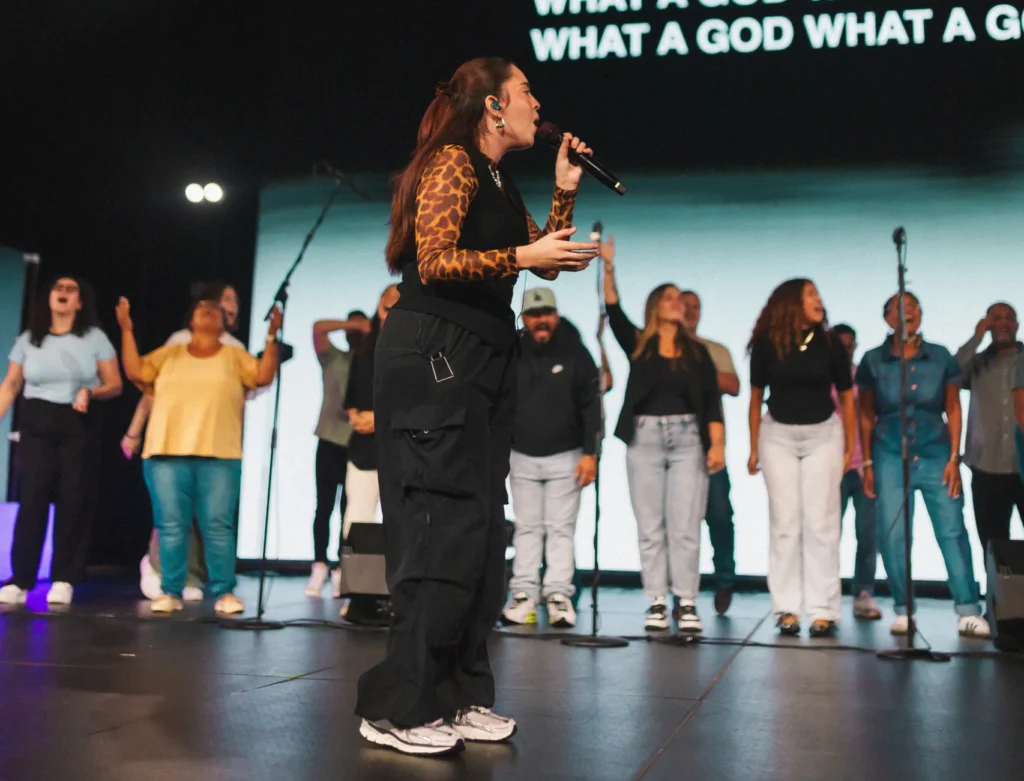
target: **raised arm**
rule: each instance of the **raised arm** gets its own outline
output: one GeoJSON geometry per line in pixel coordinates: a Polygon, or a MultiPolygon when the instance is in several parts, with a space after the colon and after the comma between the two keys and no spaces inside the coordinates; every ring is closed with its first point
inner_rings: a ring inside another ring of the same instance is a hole
{"type": "Polygon", "coordinates": [[[273,381],[278,369],[278,352],[277,335],[283,320],[283,316],[280,308],[276,306],[271,315],[265,348],[259,361],[256,377],[256,387],[268,387],[273,381]]]}
{"type": "Polygon", "coordinates": [[[974,335],[965,344],[960,347],[955,356],[957,364],[964,376],[963,387],[969,390],[974,367],[977,360],[977,351],[990,325],[990,320],[987,315],[977,323],[974,335]]]}
{"type": "Polygon", "coordinates": [[[122,342],[121,359],[125,374],[129,381],[138,384],[143,382],[143,369],[142,362],[133,333],[133,324],[130,314],[130,305],[126,297],[121,297],[116,309],[117,320],[122,331],[122,342]]]}
{"type": "Polygon", "coordinates": [[[371,321],[367,318],[360,318],[355,320],[317,320],[313,326],[313,337],[314,349],[317,355],[321,355],[329,350],[331,346],[328,336],[330,333],[342,330],[347,333],[369,333],[371,326],[371,321]]]}

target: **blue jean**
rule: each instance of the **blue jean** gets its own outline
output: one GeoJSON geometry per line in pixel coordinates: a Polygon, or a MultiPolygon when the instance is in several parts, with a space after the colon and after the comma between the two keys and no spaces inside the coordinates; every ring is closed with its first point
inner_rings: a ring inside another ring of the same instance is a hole
{"type": "Polygon", "coordinates": [[[161,587],[164,594],[180,597],[185,586],[190,533],[194,517],[197,521],[204,544],[210,594],[216,598],[232,592],[235,588],[236,540],[235,518],[239,500],[241,469],[241,460],[191,457],[152,457],[144,461],[144,475],[151,497],[155,524],[158,530],[162,573],[161,587]]]}
{"type": "Polygon", "coordinates": [[[841,512],[844,516],[848,505],[852,500],[855,516],[855,530],[857,545],[853,583],[853,594],[858,595],[863,592],[873,595],[875,591],[878,551],[877,535],[878,525],[876,515],[875,500],[867,497],[863,490],[862,478],[856,469],[846,472],[841,484],[841,512]]]}
{"type": "Polygon", "coordinates": [[[727,468],[709,476],[707,509],[705,515],[710,541],[713,551],[713,562],[716,578],[716,588],[730,588],[734,586],[736,570],[734,553],[735,545],[735,536],[733,518],[733,509],[730,498],[731,484],[727,468]]]}
{"type": "Polygon", "coordinates": [[[695,417],[688,415],[660,417],[642,416],[637,417],[634,439],[627,448],[627,476],[631,501],[637,524],[642,580],[645,594],[650,598],[665,597],[670,590],[679,599],[694,600],[699,592],[700,575],[699,566],[700,524],[707,506],[708,479],[705,454],[695,417]]]}
{"type": "MultiPolygon", "coordinates": [[[[918,457],[911,462],[909,508],[911,529],[915,510],[914,491],[920,491],[930,518],[947,571],[949,587],[959,616],[980,615],[978,584],[975,580],[969,540],[963,516],[964,494],[955,499],[949,496],[948,487],[941,484],[947,462],[946,458],[918,457]]],[[[902,511],[904,491],[901,459],[898,453],[883,452],[876,448],[873,457],[877,500],[878,532],[881,538],[881,551],[897,615],[905,615],[907,601],[905,555],[905,527],[902,511]]]]}

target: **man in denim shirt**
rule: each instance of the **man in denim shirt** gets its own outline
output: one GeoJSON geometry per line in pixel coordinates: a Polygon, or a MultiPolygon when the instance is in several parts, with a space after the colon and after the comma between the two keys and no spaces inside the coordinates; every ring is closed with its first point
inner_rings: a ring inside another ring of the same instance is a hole
{"type": "Polygon", "coordinates": [[[1022,481],[1024,481],[1024,352],[1017,359],[1013,380],[1013,397],[1017,427],[1015,433],[1018,469],[1022,481]]]}
{"type": "MultiPolygon", "coordinates": [[[[959,452],[961,417],[959,393],[963,377],[958,363],[944,346],[924,341],[920,336],[921,310],[917,297],[907,292],[904,311],[907,337],[903,350],[908,362],[906,392],[910,464],[910,521],[912,527],[914,506],[913,491],[921,491],[948,572],[948,582],[959,618],[958,629],[962,636],[989,638],[991,629],[981,615],[978,586],[974,576],[970,545],[964,521],[959,452]]],[[[902,513],[904,490],[901,450],[900,346],[890,336],[882,345],[867,352],[859,365],[856,381],[860,391],[860,420],[862,441],[871,445],[871,458],[865,461],[864,491],[869,496],[876,495],[881,549],[897,616],[892,628],[893,635],[908,632],[904,520],[902,513]]],[[[899,325],[899,306],[895,295],[883,307],[886,322],[895,332],[899,325]]]]}

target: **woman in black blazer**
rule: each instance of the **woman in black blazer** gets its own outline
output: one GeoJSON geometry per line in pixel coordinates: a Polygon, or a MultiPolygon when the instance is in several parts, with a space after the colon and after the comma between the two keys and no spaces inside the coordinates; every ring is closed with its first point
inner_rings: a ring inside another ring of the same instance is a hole
{"type": "Polygon", "coordinates": [[[708,350],[690,336],[684,325],[684,307],[679,289],[670,284],[659,285],[647,297],[643,329],[637,328],[621,309],[614,277],[614,245],[612,237],[600,249],[605,266],[604,293],[609,324],[617,341],[631,360],[623,407],[614,434],[627,445],[627,475],[631,500],[637,523],[643,585],[651,603],[645,619],[645,630],[668,629],[666,596],[670,590],[676,599],[673,614],[680,631],[699,632],[703,629],[695,604],[700,582],[699,563],[700,526],[707,503],[708,475],[724,467],[724,429],[717,375],[708,350]]]}

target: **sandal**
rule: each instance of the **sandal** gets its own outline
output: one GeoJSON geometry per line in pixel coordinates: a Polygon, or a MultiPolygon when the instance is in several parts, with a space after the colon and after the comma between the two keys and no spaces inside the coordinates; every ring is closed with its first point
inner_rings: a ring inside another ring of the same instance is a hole
{"type": "Polygon", "coordinates": [[[777,622],[777,627],[781,635],[786,636],[797,636],[800,632],[800,628],[799,619],[794,614],[786,613],[780,616],[777,622]]]}
{"type": "Polygon", "coordinates": [[[813,622],[809,629],[809,635],[813,638],[826,638],[835,637],[837,630],[837,625],[835,621],[822,619],[818,619],[813,622]]]}

